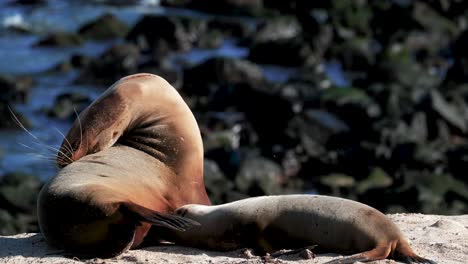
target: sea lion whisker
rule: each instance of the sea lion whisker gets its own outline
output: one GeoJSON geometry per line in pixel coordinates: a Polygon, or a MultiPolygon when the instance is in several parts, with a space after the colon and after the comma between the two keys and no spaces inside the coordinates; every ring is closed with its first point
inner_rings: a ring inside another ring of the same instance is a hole
{"type": "MultiPolygon", "coordinates": [[[[9,105],[8,108],[12,117],[12,118],[17,125],[34,139],[36,142],[33,141],[32,143],[38,145],[42,147],[45,147],[50,150],[52,148],[53,150],[57,150],[52,147],[48,145],[43,142],[36,136],[25,127],[18,118],[9,105]]],[[[26,147],[35,151],[38,151],[34,149],[25,145],[26,144],[18,143],[20,144],[25,147],[26,147]]]]}
{"type": "Polygon", "coordinates": [[[73,148],[71,144],[64,134],[56,127],[53,128],[64,138],[64,142],[65,141],[67,145],[63,145],[64,150],[70,153],[73,153],[73,148]]]}
{"type": "Polygon", "coordinates": [[[50,150],[53,151],[54,151],[63,155],[63,157],[71,161],[72,162],[74,161],[64,153],[64,152],[57,148],[52,146],[47,145],[41,142],[32,142],[33,144],[37,144],[39,146],[45,147],[50,150]]]}
{"type": "MultiPolygon", "coordinates": [[[[80,132],[79,130],[80,134],[80,141],[79,146],[81,146],[83,142],[83,135],[82,124],[78,113],[77,112],[76,108],[74,107],[73,107],[75,115],[76,115],[78,121],[80,132]]],[[[86,154],[88,150],[89,149],[86,149],[86,154]]],[[[73,148],[72,149],[73,151],[73,148]]]]}
{"type": "Polygon", "coordinates": [[[38,138],[27,129],[26,128],[21,122],[13,111],[11,107],[8,104],[8,108],[12,117],[16,124],[26,132],[32,137],[36,140],[39,141],[41,141],[38,138]]]}

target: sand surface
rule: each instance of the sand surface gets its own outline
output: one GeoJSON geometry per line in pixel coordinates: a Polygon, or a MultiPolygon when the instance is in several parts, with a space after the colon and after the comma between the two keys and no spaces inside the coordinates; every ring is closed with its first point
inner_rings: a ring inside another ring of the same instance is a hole
{"type": "MultiPolygon", "coordinates": [[[[228,252],[219,252],[205,251],[171,245],[158,246],[129,251],[115,258],[109,259],[98,259],[82,260],[63,257],[58,250],[49,247],[40,234],[19,234],[21,235],[0,237],[0,263],[84,263],[164,263],[266,263],[259,257],[247,258],[243,250],[228,252]]],[[[468,263],[468,215],[454,216],[448,216],[413,214],[395,214],[389,216],[401,229],[406,235],[415,251],[420,255],[440,263],[468,263]]],[[[327,254],[325,255],[317,255],[315,259],[304,260],[298,255],[294,255],[271,260],[268,263],[323,263],[339,256],[335,254],[327,254]]],[[[398,263],[390,260],[372,262],[375,263],[398,263]]]]}

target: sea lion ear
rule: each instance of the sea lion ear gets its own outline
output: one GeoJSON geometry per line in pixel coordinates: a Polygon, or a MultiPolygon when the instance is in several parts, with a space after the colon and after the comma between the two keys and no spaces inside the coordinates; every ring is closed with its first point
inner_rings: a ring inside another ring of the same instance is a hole
{"type": "Polygon", "coordinates": [[[137,221],[146,222],[156,226],[164,227],[178,231],[184,231],[195,226],[201,226],[198,222],[187,218],[175,215],[167,214],[155,211],[131,202],[125,202],[121,204],[121,208],[134,215],[137,221]]]}

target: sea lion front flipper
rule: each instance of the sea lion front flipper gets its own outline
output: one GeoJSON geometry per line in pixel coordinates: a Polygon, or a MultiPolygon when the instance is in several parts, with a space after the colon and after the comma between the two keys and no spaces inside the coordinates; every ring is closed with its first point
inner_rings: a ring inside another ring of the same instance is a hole
{"type": "Polygon", "coordinates": [[[145,222],[149,223],[153,225],[164,227],[178,231],[184,231],[189,228],[200,225],[199,223],[191,219],[175,215],[167,214],[155,211],[131,202],[125,202],[121,204],[121,207],[135,215],[138,221],[145,222]]]}

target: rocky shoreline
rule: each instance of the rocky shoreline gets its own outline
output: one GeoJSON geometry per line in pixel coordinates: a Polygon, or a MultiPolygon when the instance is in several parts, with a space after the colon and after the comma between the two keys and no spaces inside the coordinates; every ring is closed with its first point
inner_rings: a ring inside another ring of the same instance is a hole
{"type": "MultiPolygon", "coordinates": [[[[49,25],[40,29],[31,21],[4,22],[0,35],[14,38],[28,37],[27,47],[10,47],[13,51],[22,48],[42,54],[65,52],[64,58],[42,71],[28,74],[0,74],[0,126],[2,135],[22,132],[12,118],[9,106],[27,128],[34,129],[39,123],[58,122],[70,124],[79,112],[107,87],[123,76],[139,72],[147,72],[161,75],[177,88],[194,112],[202,132],[205,150],[205,181],[210,197],[215,204],[261,195],[296,193],[317,193],[346,197],[368,204],[386,213],[415,212],[434,214],[460,215],[468,212],[468,182],[465,171],[468,164],[468,92],[466,84],[468,32],[464,2],[439,5],[437,1],[285,1],[263,0],[222,1],[208,8],[201,0],[159,1],[162,6],[145,6],[135,1],[121,1],[114,7],[115,1],[86,1],[80,8],[105,10],[68,30],[59,30],[49,25]],[[29,99],[37,93],[45,93],[51,105],[32,108],[39,102],[29,99]],[[98,45],[103,51],[81,52],[80,47],[98,45]],[[25,108],[43,121],[29,120],[22,112],[25,108]],[[121,9],[138,17],[131,23],[121,14],[121,9]],[[51,85],[59,86],[61,92],[53,93],[48,90],[51,85]],[[141,8],[153,8],[154,12],[140,12],[141,8]],[[218,53],[227,47],[231,53],[218,53]]],[[[0,235],[37,231],[35,198],[43,182],[41,169],[30,173],[13,172],[0,175],[0,235]]],[[[21,6],[26,14],[57,8],[59,14],[77,7],[50,0],[45,1],[13,1],[8,8],[21,6]]],[[[49,125],[41,128],[47,137],[58,133],[49,125]]],[[[6,160],[9,150],[0,150],[0,161],[6,160]]],[[[25,144],[29,149],[38,143],[25,144]]]]}

